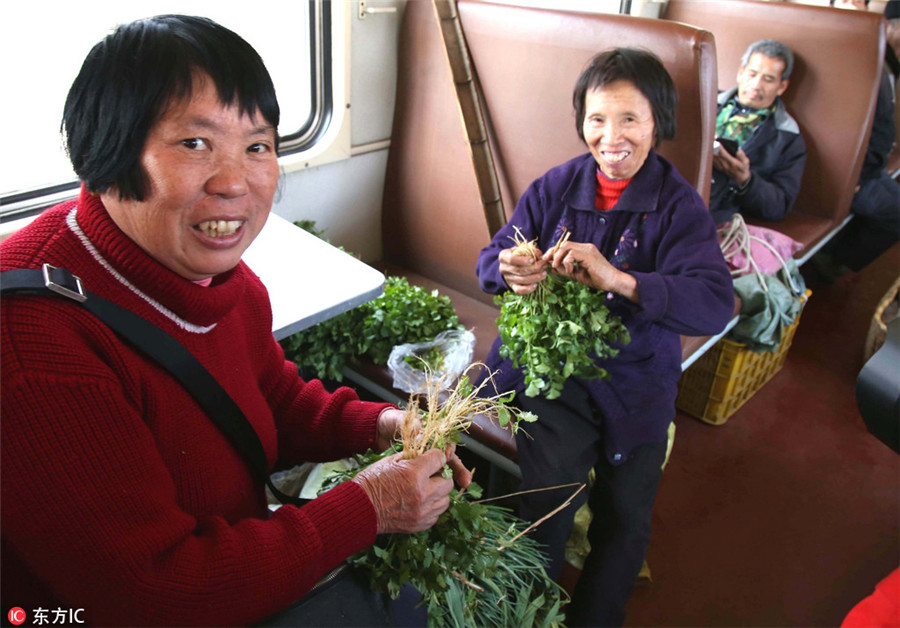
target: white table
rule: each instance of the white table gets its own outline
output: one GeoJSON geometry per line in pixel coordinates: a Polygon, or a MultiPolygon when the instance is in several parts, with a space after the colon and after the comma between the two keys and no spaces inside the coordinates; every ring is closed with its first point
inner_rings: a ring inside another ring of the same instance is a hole
{"type": "Polygon", "coordinates": [[[245,252],[243,259],[263,282],[269,293],[273,315],[273,331],[275,338],[279,340],[347,311],[382,294],[385,280],[383,273],[271,212],[265,225],[257,238],[245,252]]]}

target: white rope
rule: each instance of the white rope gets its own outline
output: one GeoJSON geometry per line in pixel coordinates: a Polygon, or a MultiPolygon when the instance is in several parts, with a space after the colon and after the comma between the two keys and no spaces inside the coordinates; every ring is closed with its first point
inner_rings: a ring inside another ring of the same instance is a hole
{"type": "Polygon", "coordinates": [[[768,287],[762,272],[752,255],[752,242],[760,243],[770,250],[780,262],[781,268],[793,293],[798,295],[800,291],[794,281],[786,262],[776,249],[767,241],[751,234],[741,214],[737,213],[733,215],[729,223],[718,228],[720,239],[720,247],[726,260],[732,268],[731,273],[733,277],[741,276],[748,273],[752,270],[755,274],[764,291],[768,292],[768,287]],[[746,261],[743,267],[737,269],[732,259],[739,253],[743,253],[746,261]]]}

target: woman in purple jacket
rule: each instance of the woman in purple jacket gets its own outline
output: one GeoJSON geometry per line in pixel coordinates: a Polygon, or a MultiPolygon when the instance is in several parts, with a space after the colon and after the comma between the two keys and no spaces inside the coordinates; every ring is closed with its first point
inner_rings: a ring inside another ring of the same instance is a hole
{"type": "MultiPolygon", "coordinates": [[[[511,220],[480,253],[476,271],[485,292],[528,294],[552,271],[607,293],[607,306],[626,323],[632,339],[615,358],[603,362],[609,379],[568,380],[558,400],[524,396],[524,375],[499,357],[500,339],[495,340],[487,365],[498,372],[495,384],[498,390],[517,390],[520,406],[537,414],[540,420],[516,438],[524,490],[585,481],[592,467],[597,475],[589,497],[594,518],[588,533],[591,549],[567,613],[568,625],[620,625],[649,541],[651,513],[666,451],[667,430],[675,414],[674,402],[681,370],[680,335],[709,335],[721,332],[734,310],[732,279],[717,242],[714,224],[700,196],[668,161],[653,151],[659,141],[674,138],[677,95],[671,78],[655,54],[636,49],[614,49],[595,56],[576,84],[573,95],[577,131],[590,152],[554,168],[533,183],[519,201],[511,220]],[[518,255],[509,246],[517,228],[527,240],[537,239],[540,259],[518,255]],[[571,238],[554,250],[565,229],[571,238]]],[[[575,511],[582,505],[576,502],[535,528],[535,536],[548,547],[551,577],[559,577],[575,511]]],[[[558,506],[566,496],[557,491],[541,491],[522,497],[521,516],[534,522],[558,506]]]]}

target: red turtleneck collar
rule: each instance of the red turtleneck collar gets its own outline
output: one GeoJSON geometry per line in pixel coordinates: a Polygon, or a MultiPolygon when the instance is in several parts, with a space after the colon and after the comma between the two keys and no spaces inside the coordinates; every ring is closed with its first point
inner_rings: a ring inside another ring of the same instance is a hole
{"type": "Polygon", "coordinates": [[[605,176],[599,168],[596,170],[596,176],[598,183],[596,195],[596,207],[598,210],[605,211],[613,208],[618,201],[624,191],[633,179],[611,180],[605,176]]]}

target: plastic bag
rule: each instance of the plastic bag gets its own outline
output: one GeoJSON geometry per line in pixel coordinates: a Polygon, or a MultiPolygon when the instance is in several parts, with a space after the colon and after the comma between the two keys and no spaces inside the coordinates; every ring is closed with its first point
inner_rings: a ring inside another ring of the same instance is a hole
{"type": "Polygon", "coordinates": [[[425,368],[431,369],[431,376],[443,382],[449,387],[471,363],[475,342],[475,336],[471,331],[455,329],[442,332],[429,342],[403,344],[394,346],[388,360],[388,366],[393,377],[393,387],[411,393],[421,393],[426,389],[425,368]]]}

